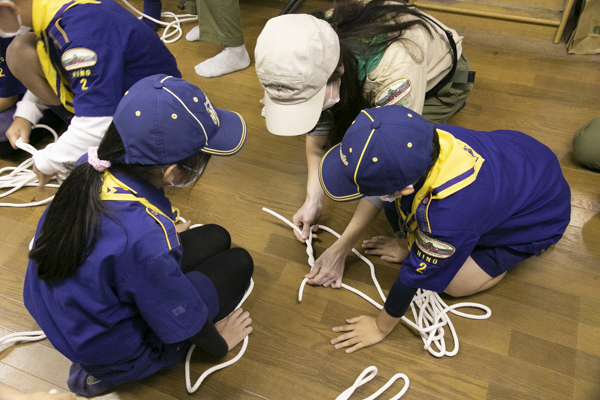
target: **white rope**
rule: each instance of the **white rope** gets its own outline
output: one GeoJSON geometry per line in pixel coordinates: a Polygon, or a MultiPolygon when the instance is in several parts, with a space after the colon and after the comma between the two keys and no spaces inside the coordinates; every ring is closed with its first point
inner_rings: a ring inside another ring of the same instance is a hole
{"type": "MultiPolygon", "coordinates": [[[[348,400],[350,397],[357,388],[372,380],[377,375],[378,369],[374,366],[370,366],[363,371],[356,380],[353,385],[340,394],[335,400],[348,400]]],[[[382,394],[398,379],[402,378],[404,381],[404,385],[400,392],[389,400],[398,400],[405,394],[409,387],[410,383],[409,379],[405,374],[397,373],[375,393],[364,400],[373,400],[382,394]]]]}
{"type": "Polygon", "coordinates": [[[186,14],[177,15],[172,12],[165,11],[161,13],[161,17],[166,18],[174,18],[174,21],[167,23],[168,22],[163,22],[147,15],[139,11],[126,0],[120,0],[124,3],[131,9],[141,17],[143,17],[165,27],[161,37],[161,40],[165,43],[173,43],[180,39],[183,33],[181,26],[181,23],[185,22],[198,21],[198,15],[186,14]],[[177,36],[176,37],[172,39],[173,36],[177,36]]]}
{"type": "MultiPolygon", "coordinates": [[[[191,394],[198,390],[198,389],[206,377],[219,370],[227,367],[235,363],[242,357],[246,350],[250,336],[245,336],[242,347],[238,354],[232,359],[226,362],[217,365],[210,368],[203,373],[201,375],[193,386],[191,385],[190,368],[191,356],[196,346],[192,344],[187,353],[185,363],[185,368],[186,390],[191,394]]],[[[251,278],[249,286],[245,294],[234,310],[232,312],[238,309],[246,300],[254,288],[254,280],[251,278]]],[[[190,226],[189,230],[203,225],[202,224],[197,224],[190,226]]],[[[179,220],[184,223],[187,222],[183,217],[179,217],[179,220]]]]}
{"type": "Polygon", "coordinates": [[[27,332],[18,332],[10,334],[0,338],[0,345],[11,344],[17,342],[32,342],[42,340],[46,338],[46,336],[43,331],[31,331],[27,332]]]}
{"type": "MultiPolygon", "coordinates": [[[[38,186],[39,181],[36,175],[32,170],[34,162],[33,157],[26,160],[16,167],[5,167],[0,169],[0,190],[9,189],[0,195],[1,198],[8,196],[20,189],[24,187],[33,187],[38,186]]],[[[16,208],[37,206],[49,203],[55,196],[51,196],[41,201],[26,203],[0,203],[0,207],[16,207],[16,208]]],[[[15,143],[17,147],[33,155],[39,151],[27,143],[23,143],[20,137],[15,143]]],[[[60,184],[66,177],[64,173],[57,173],[53,178],[58,183],[49,183],[44,186],[54,188],[58,188],[60,184]]],[[[48,130],[53,136],[55,142],[58,138],[58,134],[51,127],[41,124],[33,125],[32,129],[41,128],[48,130]]]]}
{"type": "MultiPolygon", "coordinates": [[[[415,323],[404,316],[401,319],[407,324],[419,332],[424,343],[424,348],[435,357],[452,356],[456,355],[459,349],[459,343],[456,331],[449,317],[449,312],[462,317],[472,319],[488,319],[491,315],[491,309],[485,305],[469,302],[459,303],[449,306],[442,300],[438,293],[426,290],[418,289],[410,305],[415,323]],[[450,351],[445,346],[444,327],[449,326],[454,344],[454,349],[450,351]],[[468,314],[455,310],[464,307],[478,308],[486,312],[481,315],[468,314]],[[431,345],[435,345],[436,349],[431,345]]],[[[383,302],[386,300],[375,274],[374,265],[353,247],[353,252],[370,267],[372,279],[383,302]]],[[[342,283],[342,287],[362,297],[381,310],[383,306],[360,291],[342,283]]],[[[312,236],[311,234],[305,244],[307,245],[308,262],[312,270],[314,266],[314,253],[312,247],[312,236]]],[[[284,222],[300,234],[302,233],[300,229],[282,216],[266,208],[261,209],[267,212],[284,222]]],[[[302,301],[302,294],[307,280],[305,277],[300,287],[298,299],[302,301]]],[[[331,233],[339,238],[339,234],[325,226],[319,224],[319,228],[331,233]]]]}

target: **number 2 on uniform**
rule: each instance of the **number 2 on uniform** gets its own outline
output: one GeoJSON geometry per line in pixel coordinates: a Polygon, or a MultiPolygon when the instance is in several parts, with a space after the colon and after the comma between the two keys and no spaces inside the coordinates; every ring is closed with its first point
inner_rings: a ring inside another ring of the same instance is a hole
{"type": "Polygon", "coordinates": [[[84,90],[88,90],[87,83],[87,79],[83,78],[82,80],[81,78],[81,89],[84,90]]]}
{"type": "Polygon", "coordinates": [[[5,77],[5,75],[3,71],[3,68],[0,68],[0,77],[5,77]]]}
{"type": "Polygon", "coordinates": [[[419,267],[416,271],[420,273],[424,273],[422,272],[426,269],[427,265],[427,264],[423,262],[419,264],[420,268],[419,267]]]}

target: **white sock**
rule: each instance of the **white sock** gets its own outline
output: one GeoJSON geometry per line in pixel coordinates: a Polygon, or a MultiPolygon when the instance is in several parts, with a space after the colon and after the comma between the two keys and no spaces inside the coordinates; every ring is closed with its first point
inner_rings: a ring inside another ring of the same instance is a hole
{"type": "Polygon", "coordinates": [[[199,41],[199,26],[194,26],[186,35],[186,40],[191,42],[195,41],[199,41]]]}
{"type": "Polygon", "coordinates": [[[225,47],[223,51],[217,55],[195,66],[195,70],[198,75],[209,78],[223,75],[247,68],[250,64],[250,58],[245,46],[245,44],[237,47],[225,47]]]}

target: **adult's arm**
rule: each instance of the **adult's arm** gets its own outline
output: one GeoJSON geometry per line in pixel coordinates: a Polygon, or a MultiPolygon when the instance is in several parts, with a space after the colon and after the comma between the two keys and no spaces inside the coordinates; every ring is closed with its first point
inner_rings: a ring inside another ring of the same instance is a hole
{"type": "Polygon", "coordinates": [[[308,284],[321,285],[326,287],[330,285],[334,288],[340,288],[342,283],[342,278],[345,266],[345,259],[363,232],[379,214],[380,210],[369,201],[363,198],[360,202],[350,222],[339,239],[316,260],[314,267],[311,272],[305,276],[308,280],[308,284]]]}
{"type": "Polygon", "coordinates": [[[327,139],[327,136],[318,136],[306,135],[306,154],[308,171],[307,182],[307,193],[305,201],[303,205],[292,218],[293,223],[303,231],[301,237],[295,230],[294,233],[299,240],[304,243],[309,234],[310,226],[314,224],[320,215],[322,208],[322,202],[324,194],[319,181],[318,171],[321,160],[325,153],[324,146],[327,139]]]}

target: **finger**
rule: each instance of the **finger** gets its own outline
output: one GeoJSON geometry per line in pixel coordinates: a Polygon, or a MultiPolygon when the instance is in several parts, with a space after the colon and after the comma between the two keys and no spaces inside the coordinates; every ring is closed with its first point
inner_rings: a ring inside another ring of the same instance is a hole
{"type": "Polygon", "coordinates": [[[304,237],[303,239],[301,235],[302,234],[299,234],[294,228],[293,232],[295,236],[301,243],[305,243],[304,237]]]}
{"type": "Polygon", "coordinates": [[[253,332],[253,327],[249,326],[247,327],[245,327],[243,331],[246,335],[247,336],[251,333],[253,332]]]}
{"type": "Polygon", "coordinates": [[[342,287],[342,280],[340,279],[338,279],[334,281],[331,286],[333,288],[338,289],[342,287]]]}
{"type": "Polygon", "coordinates": [[[241,308],[239,308],[235,310],[234,311],[230,316],[232,318],[237,318],[245,311],[241,308]]]}
{"type": "Polygon", "coordinates": [[[333,332],[348,332],[354,330],[355,326],[356,325],[344,325],[340,326],[334,327],[332,329],[333,332]]]}
{"type": "Polygon", "coordinates": [[[252,319],[250,318],[246,318],[241,322],[240,326],[245,329],[245,328],[249,327],[252,323],[252,319]]]}
{"type": "Polygon", "coordinates": [[[306,240],[307,239],[308,239],[310,232],[310,227],[308,224],[304,223],[302,229],[302,238],[306,240]]]}
{"type": "Polygon", "coordinates": [[[319,229],[319,225],[314,225],[312,229],[313,232],[317,232],[319,229]]]}
{"type": "Polygon", "coordinates": [[[380,257],[382,261],[384,261],[392,263],[400,263],[400,259],[395,257],[387,256],[383,255],[380,257]]]}
{"type": "Polygon", "coordinates": [[[350,348],[344,351],[348,354],[352,353],[364,347],[364,344],[362,343],[357,343],[356,345],[351,348],[350,348]]]}
{"type": "Polygon", "coordinates": [[[335,278],[331,279],[324,280],[326,281],[323,284],[324,288],[325,287],[333,286],[331,285],[335,282],[335,278]]]}
{"type": "Polygon", "coordinates": [[[315,265],[311,271],[307,274],[304,277],[310,280],[317,276],[320,270],[320,265],[319,267],[316,263],[315,265]]]}
{"type": "Polygon", "coordinates": [[[384,253],[381,249],[377,248],[371,248],[371,250],[365,250],[364,253],[370,255],[382,256],[384,253]]]}
{"type": "Polygon", "coordinates": [[[349,338],[349,339],[339,343],[334,346],[336,349],[340,349],[355,345],[356,344],[360,342],[359,338],[357,337],[351,337],[353,338],[349,338]]]}
{"type": "Polygon", "coordinates": [[[351,324],[356,324],[361,321],[364,317],[363,315],[349,319],[346,319],[346,323],[351,324]]]}
{"type": "Polygon", "coordinates": [[[344,334],[343,334],[333,339],[332,339],[331,343],[335,345],[342,342],[346,341],[356,336],[356,333],[352,331],[349,332],[344,334]]]}

